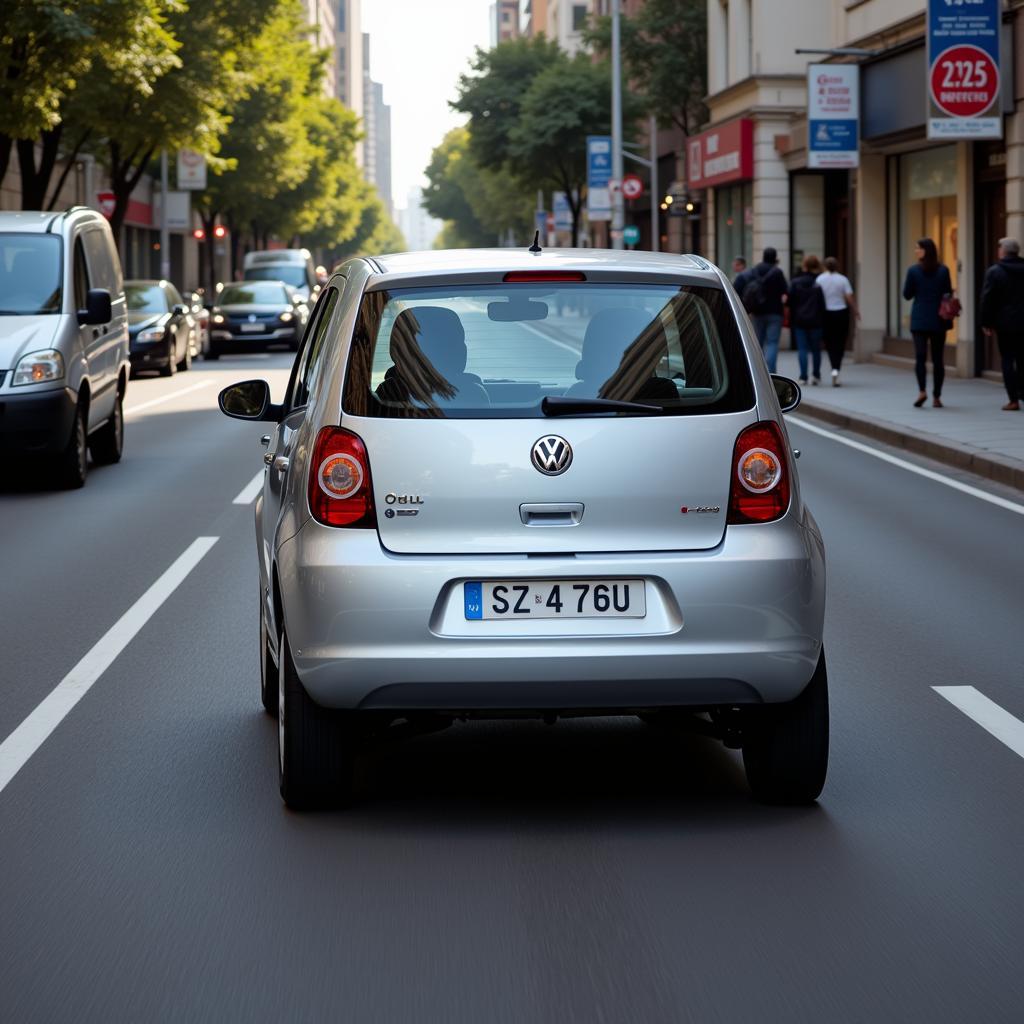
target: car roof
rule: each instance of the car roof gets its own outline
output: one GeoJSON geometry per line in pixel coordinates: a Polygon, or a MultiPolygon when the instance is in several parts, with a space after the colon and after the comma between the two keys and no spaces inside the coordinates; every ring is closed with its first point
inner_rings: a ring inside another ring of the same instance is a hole
{"type": "Polygon", "coordinates": [[[102,216],[96,211],[81,206],[62,211],[0,211],[0,233],[59,233],[60,222],[82,215],[87,215],[82,219],[103,221],[102,216]]]}
{"type": "Polygon", "coordinates": [[[448,274],[461,272],[480,273],[528,270],[543,271],[607,271],[663,275],[667,274],[706,275],[710,281],[718,281],[717,269],[701,257],[688,254],[656,253],[641,251],[594,249],[546,249],[537,254],[523,248],[513,248],[436,250],[382,255],[367,258],[378,274],[448,274]]]}

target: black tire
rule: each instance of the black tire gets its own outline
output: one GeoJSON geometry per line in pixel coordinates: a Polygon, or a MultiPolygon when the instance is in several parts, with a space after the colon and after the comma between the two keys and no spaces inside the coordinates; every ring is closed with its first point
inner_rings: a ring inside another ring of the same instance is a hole
{"type": "Polygon", "coordinates": [[[122,397],[118,395],[115,404],[113,413],[107,423],[89,438],[89,447],[93,462],[98,465],[115,464],[121,460],[123,448],[123,416],[122,397]]]}
{"type": "Polygon", "coordinates": [[[88,448],[84,410],[81,401],[77,405],[69,441],[63,453],[58,457],[57,478],[60,486],[65,489],[77,489],[82,487],[86,481],[88,462],[88,448]]]}
{"type": "Polygon", "coordinates": [[[814,675],[802,694],[789,703],[750,709],[742,750],[747,780],[756,799],[773,804],[812,804],[821,793],[827,773],[829,742],[829,714],[826,661],[823,648],[814,675]]]}
{"type": "Polygon", "coordinates": [[[204,354],[204,360],[211,361],[219,360],[220,356],[220,352],[214,349],[211,345],[204,354]]]}
{"type": "Polygon", "coordinates": [[[281,796],[288,807],[297,810],[342,806],[351,799],[353,786],[353,735],[345,714],[322,708],[309,697],[297,675],[286,634],[281,630],[279,646],[279,692],[278,697],[279,779],[281,796]]]}
{"type": "Polygon", "coordinates": [[[165,366],[160,369],[161,376],[169,377],[174,375],[177,369],[176,354],[176,340],[172,334],[168,344],[167,362],[165,366]]]}
{"type": "Polygon", "coordinates": [[[269,634],[261,605],[260,614],[260,643],[261,685],[260,690],[262,703],[265,711],[273,718],[277,718],[279,701],[278,686],[278,668],[272,658],[269,643],[269,634]]]}

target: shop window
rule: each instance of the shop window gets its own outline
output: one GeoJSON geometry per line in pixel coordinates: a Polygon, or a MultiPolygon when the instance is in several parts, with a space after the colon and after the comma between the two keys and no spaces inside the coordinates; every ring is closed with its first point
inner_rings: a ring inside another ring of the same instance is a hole
{"type": "Polygon", "coordinates": [[[744,184],[715,189],[716,261],[720,267],[726,268],[727,272],[736,256],[744,256],[751,266],[759,262],[760,254],[753,253],[753,206],[752,185],[744,184]]]}

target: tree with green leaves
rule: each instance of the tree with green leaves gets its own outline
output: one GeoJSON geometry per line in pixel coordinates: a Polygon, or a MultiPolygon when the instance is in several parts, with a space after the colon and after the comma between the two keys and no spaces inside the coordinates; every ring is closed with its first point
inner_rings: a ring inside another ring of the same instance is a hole
{"type": "MultiPolygon", "coordinates": [[[[707,91],[707,0],[646,0],[635,16],[620,19],[621,44],[624,72],[632,90],[640,94],[646,111],[656,116],[663,126],[675,125],[687,136],[693,134],[708,118],[704,101],[707,91]]],[[[598,54],[609,55],[611,45],[610,18],[595,19],[585,38],[598,54]]]]}
{"type": "Polygon", "coordinates": [[[16,145],[22,181],[23,208],[49,208],[60,189],[62,178],[48,203],[47,194],[58,158],[64,150],[68,168],[89,137],[89,129],[78,125],[69,152],[66,148],[64,107],[80,92],[83,78],[99,67],[145,93],[159,76],[177,65],[177,43],[167,25],[168,15],[185,9],[180,0],[75,0],[74,4],[19,0],[4,0],[0,5],[0,181],[4,176],[16,145]]]}
{"type": "Polygon", "coordinates": [[[444,233],[446,247],[473,247],[494,245],[498,238],[510,232],[517,237],[525,237],[533,228],[535,198],[521,184],[504,173],[480,167],[471,154],[470,132],[461,126],[449,131],[433,152],[426,173],[429,185],[424,191],[424,206],[431,215],[446,222],[444,233]]]}

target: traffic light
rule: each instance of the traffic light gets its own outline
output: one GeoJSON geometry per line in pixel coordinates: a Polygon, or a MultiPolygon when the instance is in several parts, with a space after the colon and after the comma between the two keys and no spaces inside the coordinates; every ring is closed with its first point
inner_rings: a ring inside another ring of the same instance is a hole
{"type": "Polygon", "coordinates": [[[222,239],[226,237],[227,231],[226,226],[219,224],[213,228],[213,234],[216,239],[222,239]]]}
{"type": "Polygon", "coordinates": [[[205,230],[201,227],[193,229],[192,234],[194,238],[198,241],[203,241],[206,236],[205,230]]]}

